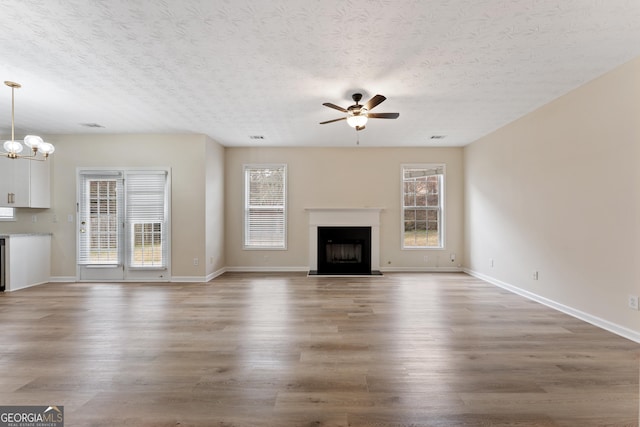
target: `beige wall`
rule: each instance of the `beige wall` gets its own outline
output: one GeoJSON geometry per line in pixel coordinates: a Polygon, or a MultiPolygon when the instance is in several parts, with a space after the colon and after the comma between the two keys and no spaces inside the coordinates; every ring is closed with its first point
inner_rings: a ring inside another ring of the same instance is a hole
{"type": "Polygon", "coordinates": [[[178,280],[201,279],[224,262],[222,249],[223,241],[220,232],[205,234],[203,230],[219,231],[222,212],[215,218],[215,209],[221,210],[221,198],[220,194],[222,174],[223,148],[203,135],[56,135],[48,138],[56,147],[56,153],[51,157],[52,203],[51,209],[18,209],[18,221],[13,223],[0,223],[0,231],[13,232],[36,231],[53,232],[51,274],[53,279],[76,278],[76,232],[75,215],[76,193],[76,171],[78,167],[171,167],[172,181],[171,207],[172,229],[171,274],[178,280]],[[193,258],[199,258],[200,262],[198,266],[193,265],[193,258]],[[67,222],[68,215],[73,215],[74,223],[67,222]],[[37,224],[31,221],[33,215],[37,215],[37,224]],[[205,262],[213,257],[214,263],[205,262]],[[209,213],[213,218],[205,219],[209,213]]]}
{"type": "Polygon", "coordinates": [[[587,84],[465,148],[465,266],[472,271],[549,300],[593,319],[601,319],[603,325],[640,339],[640,312],[627,308],[627,295],[640,293],[640,60],[637,59],[587,84]],[[533,271],[539,271],[539,280],[533,280],[533,271]]]}
{"type": "Polygon", "coordinates": [[[224,249],[225,238],[224,225],[224,153],[225,149],[221,145],[206,137],[206,211],[205,219],[206,259],[205,257],[207,279],[222,273],[225,266],[224,249]]]}
{"type": "Polygon", "coordinates": [[[355,148],[229,148],[225,149],[226,215],[226,265],[232,268],[255,267],[266,269],[281,268],[303,269],[308,267],[308,215],[304,208],[317,207],[384,207],[381,217],[380,238],[381,242],[380,261],[382,269],[452,268],[462,262],[463,240],[463,193],[462,148],[424,148],[420,149],[398,148],[355,148]],[[401,250],[400,226],[401,176],[400,167],[401,163],[446,163],[446,245],[444,250],[401,250]],[[242,250],[243,224],[243,165],[248,163],[287,163],[288,170],[288,249],[283,251],[242,250]],[[452,263],[449,259],[449,253],[456,253],[459,261],[452,263]],[[429,255],[429,263],[424,263],[424,255],[429,255]]]}

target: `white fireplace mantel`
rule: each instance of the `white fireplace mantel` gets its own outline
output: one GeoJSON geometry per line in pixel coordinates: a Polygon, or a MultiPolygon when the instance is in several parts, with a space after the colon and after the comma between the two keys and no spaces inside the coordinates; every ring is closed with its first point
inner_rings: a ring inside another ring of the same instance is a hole
{"type": "Polygon", "coordinates": [[[367,226],[371,227],[371,270],[380,270],[380,214],[385,208],[371,207],[364,208],[308,208],[304,209],[309,213],[309,270],[317,270],[317,263],[318,227],[327,226],[367,226]]]}

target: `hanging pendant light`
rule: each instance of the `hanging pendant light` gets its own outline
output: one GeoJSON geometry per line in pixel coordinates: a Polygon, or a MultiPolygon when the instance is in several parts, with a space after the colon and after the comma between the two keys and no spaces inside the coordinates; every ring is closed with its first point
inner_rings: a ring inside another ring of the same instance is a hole
{"type": "Polygon", "coordinates": [[[0,152],[0,156],[4,156],[13,159],[22,159],[42,161],[55,151],[55,147],[51,144],[43,141],[41,137],[34,135],[27,135],[22,142],[15,140],[14,97],[14,91],[22,86],[17,83],[9,81],[4,81],[5,85],[11,88],[12,92],[11,111],[11,140],[8,140],[3,143],[4,152],[0,152]],[[30,155],[25,155],[20,154],[24,150],[23,144],[30,149],[30,155]],[[37,157],[38,153],[42,154],[42,158],[37,157]]]}

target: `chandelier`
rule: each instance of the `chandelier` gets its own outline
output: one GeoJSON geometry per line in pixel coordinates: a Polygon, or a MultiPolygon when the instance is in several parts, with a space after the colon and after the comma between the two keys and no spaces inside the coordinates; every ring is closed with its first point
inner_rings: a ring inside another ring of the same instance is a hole
{"type": "Polygon", "coordinates": [[[27,135],[22,142],[15,140],[14,121],[14,93],[15,89],[20,88],[20,84],[9,81],[4,81],[5,85],[11,88],[12,93],[11,112],[11,140],[4,141],[3,146],[4,152],[0,151],[0,156],[4,156],[13,159],[22,159],[42,161],[46,160],[50,154],[54,152],[55,148],[52,144],[43,141],[41,137],[34,135],[27,135]],[[23,144],[30,149],[30,154],[21,154],[24,148],[23,144]],[[42,154],[42,158],[37,157],[38,153],[42,154]]]}

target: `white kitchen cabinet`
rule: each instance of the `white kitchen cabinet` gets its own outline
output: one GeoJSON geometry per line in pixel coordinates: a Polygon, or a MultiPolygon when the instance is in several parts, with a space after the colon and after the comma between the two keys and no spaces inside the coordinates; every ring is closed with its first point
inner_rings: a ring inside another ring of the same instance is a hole
{"type": "Polygon", "coordinates": [[[0,207],[15,207],[50,208],[50,171],[49,160],[43,161],[37,161],[21,159],[11,159],[0,155],[0,207]]]}
{"type": "Polygon", "coordinates": [[[0,239],[5,239],[5,248],[4,252],[5,258],[4,266],[5,290],[7,292],[29,287],[49,282],[50,278],[51,254],[51,234],[45,233],[17,233],[13,234],[0,234],[0,239]]]}

